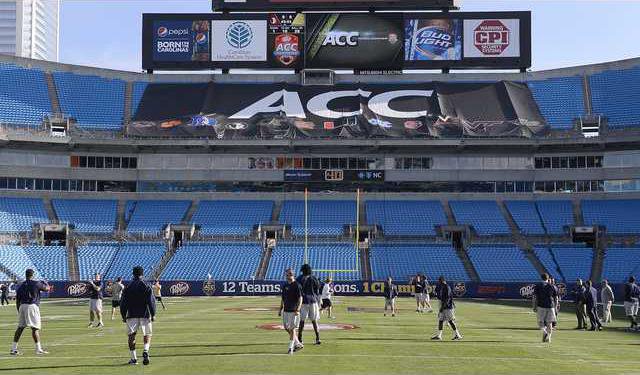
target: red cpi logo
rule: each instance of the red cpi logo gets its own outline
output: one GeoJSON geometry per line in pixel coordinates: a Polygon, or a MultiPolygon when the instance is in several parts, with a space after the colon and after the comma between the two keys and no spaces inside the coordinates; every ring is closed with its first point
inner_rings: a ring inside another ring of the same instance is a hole
{"type": "Polygon", "coordinates": [[[499,20],[484,20],[474,31],[474,45],[479,51],[485,55],[500,55],[510,46],[511,31],[499,20]]]}

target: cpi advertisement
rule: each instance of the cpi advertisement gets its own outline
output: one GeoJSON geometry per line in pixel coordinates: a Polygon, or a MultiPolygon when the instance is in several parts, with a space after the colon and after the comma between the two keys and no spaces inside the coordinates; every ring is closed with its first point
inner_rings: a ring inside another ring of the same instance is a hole
{"type": "Polygon", "coordinates": [[[408,13],[315,13],[273,12],[257,14],[144,14],[143,19],[143,68],[149,70],[192,70],[241,68],[250,69],[346,69],[360,71],[399,71],[403,69],[469,69],[473,68],[524,69],[531,66],[531,12],[408,13]]]}

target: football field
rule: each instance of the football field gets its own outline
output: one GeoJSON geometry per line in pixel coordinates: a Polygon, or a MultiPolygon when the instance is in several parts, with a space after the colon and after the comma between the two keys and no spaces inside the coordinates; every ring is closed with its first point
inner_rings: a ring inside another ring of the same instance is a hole
{"type": "MultiPolygon", "coordinates": [[[[129,357],[124,326],[120,320],[109,321],[110,303],[105,300],[105,307],[109,307],[103,329],[88,328],[87,300],[52,300],[42,303],[43,325],[43,345],[51,353],[45,357],[35,357],[30,333],[26,330],[19,346],[24,354],[17,358],[8,355],[16,320],[15,306],[0,309],[1,338],[0,371],[9,374],[198,374],[208,373],[251,374],[395,374],[399,373],[468,374],[527,374],[542,373],[621,374],[640,373],[640,335],[623,331],[627,323],[618,316],[613,325],[602,332],[574,331],[576,317],[571,312],[571,305],[567,304],[560,316],[559,331],[555,332],[552,344],[542,344],[540,332],[535,327],[535,315],[524,301],[511,303],[458,301],[457,316],[464,341],[450,342],[451,331],[446,329],[442,343],[429,340],[436,326],[434,313],[416,314],[413,298],[399,299],[399,316],[384,318],[382,312],[383,298],[337,298],[334,321],[323,316],[322,323],[350,324],[357,327],[349,330],[326,330],[322,332],[322,345],[313,345],[313,330],[309,327],[305,332],[306,348],[292,356],[286,355],[288,340],[285,331],[260,329],[256,327],[280,322],[276,309],[280,300],[276,297],[237,297],[233,298],[168,298],[167,311],[160,310],[154,326],[150,365],[126,366],[129,357]]],[[[139,336],[138,349],[141,358],[142,340],[139,336]]]]}

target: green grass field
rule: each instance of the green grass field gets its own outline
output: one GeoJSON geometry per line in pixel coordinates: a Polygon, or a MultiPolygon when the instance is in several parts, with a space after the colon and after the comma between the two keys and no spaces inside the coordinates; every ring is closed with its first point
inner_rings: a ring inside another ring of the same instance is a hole
{"type": "MultiPolygon", "coordinates": [[[[276,297],[263,298],[237,297],[233,298],[168,298],[168,311],[161,311],[155,323],[150,366],[127,366],[128,352],[124,325],[118,320],[105,320],[106,327],[100,330],[87,328],[87,301],[69,300],[45,301],[41,308],[43,316],[43,344],[51,353],[45,357],[35,357],[31,337],[26,330],[20,344],[24,356],[9,357],[10,344],[15,325],[15,307],[0,309],[3,348],[0,357],[0,372],[15,374],[192,374],[215,373],[250,374],[370,374],[435,373],[526,374],[543,373],[621,374],[640,373],[640,335],[623,331],[627,323],[619,318],[604,332],[574,331],[575,319],[568,304],[560,317],[560,330],[555,333],[552,344],[542,344],[539,331],[535,329],[535,316],[525,303],[484,303],[472,301],[458,301],[457,317],[465,340],[451,343],[449,330],[445,331],[445,341],[433,342],[429,340],[435,328],[435,314],[415,314],[413,299],[399,299],[400,315],[384,318],[380,309],[384,300],[380,298],[337,298],[335,322],[358,325],[359,329],[322,332],[323,343],[319,346],[312,345],[313,330],[305,330],[307,347],[293,356],[286,355],[288,340],[285,332],[256,329],[256,325],[279,322],[276,311],[225,311],[234,308],[271,308],[279,305],[276,297]],[[364,308],[354,312],[352,308],[364,308]]],[[[139,352],[143,349],[139,338],[139,352]]]]}

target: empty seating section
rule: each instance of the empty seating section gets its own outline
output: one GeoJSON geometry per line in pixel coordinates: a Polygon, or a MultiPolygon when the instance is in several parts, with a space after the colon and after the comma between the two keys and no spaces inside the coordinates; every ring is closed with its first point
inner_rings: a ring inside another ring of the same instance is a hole
{"type": "Polygon", "coordinates": [[[535,203],[531,201],[506,201],[505,204],[515,222],[522,233],[528,235],[544,235],[545,231],[540,219],[535,203]]]}
{"type": "MultiPolygon", "coordinates": [[[[360,274],[357,254],[353,244],[345,243],[321,244],[309,244],[308,251],[308,261],[312,268],[318,270],[332,270],[332,272],[320,271],[313,273],[322,280],[330,275],[336,280],[358,280],[361,278],[360,274]]],[[[266,275],[266,279],[271,280],[284,280],[284,270],[291,267],[298,274],[300,268],[304,262],[304,244],[300,243],[284,243],[277,246],[273,251],[266,275]]]]}
{"type": "Polygon", "coordinates": [[[515,282],[534,281],[539,279],[539,275],[534,267],[526,257],[524,253],[516,246],[506,244],[504,245],[473,245],[468,250],[469,256],[481,280],[487,282],[515,282]]]}
{"type": "Polygon", "coordinates": [[[552,201],[537,201],[536,204],[544,226],[548,234],[554,234],[559,235],[565,233],[564,226],[568,227],[574,225],[574,219],[572,202],[563,200],[552,201]]]}
{"type": "Polygon", "coordinates": [[[131,233],[156,233],[162,230],[166,224],[177,224],[181,223],[191,203],[190,201],[167,201],[141,200],[139,201],[130,201],[127,203],[126,214],[128,221],[127,230],[131,233]]]}
{"type": "Polygon", "coordinates": [[[62,112],[67,115],[77,119],[79,126],[87,129],[108,130],[121,130],[124,118],[125,81],[117,79],[108,79],[97,76],[81,75],[68,72],[52,72],[53,75],[62,112]]]}
{"type": "Polygon", "coordinates": [[[56,280],[68,280],[68,269],[66,248],[63,246],[29,246],[24,248],[25,251],[44,279],[51,281],[56,280]]]}
{"type": "Polygon", "coordinates": [[[42,200],[29,198],[0,198],[0,232],[26,232],[32,230],[32,224],[37,223],[48,223],[49,219],[42,200]]]}
{"type": "MultiPolygon", "coordinates": [[[[341,235],[345,224],[355,224],[356,220],[356,206],[355,201],[337,201],[308,201],[308,233],[311,235],[341,235]]],[[[301,236],[305,234],[305,202],[301,200],[295,201],[284,201],[279,220],[281,224],[291,225],[294,235],[301,236]]]]}
{"type": "Polygon", "coordinates": [[[578,278],[585,280],[589,279],[591,274],[593,259],[593,249],[584,246],[561,244],[554,244],[548,247],[557,266],[565,281],[568,282],[574,282],[578,278]]]}
{"type": "Polygon", "coordinates": [[[539,245],[534,247],[534,251],[536,256],[540,261],[550,275],[559,282],[564,282],[564,277],[560,271],[559,266],[554,258],[554,256],[551,251],[547,246],[539,245]]]}
{"type": "Polygon", "coordinates": [[[591,75],[590,80],[593,110],[597,114],[604,114],[608,119],[608,126],[616,128],[635,126],[640,126],[640,106],[638,106],[638,98],[640,98],[640,66],[635,68],[623,70],[610,70],[591,75]]]}
{"type": "Polygon", "coordinates": [[[449,203],[455,217],[456,221],[459,225],[471,225],[480,236],[495,235],[507,235],[511,233],[507,223],[495,201],[450,201],[449,203]]]}
{"type": "Polygon", "coordinates": [[[538,105],[542,114],[548,122],[551,127],[559,130],[572,128],[574,119],[578,118],[585,113],[584,105],[583,78],[579,76],[571,77],[560,77],[527,82],[532,94],[538,105]]]}
{"type": "Polygon", "coordinates": [[[603,273],[602,277],[608,279],[610,283],[621,283],[625,282],[629,276],[634,276],[638,278],[640,269],[640,247],[623,248],[625,247],[612,246],[607,249],[605,256],[603,268],[603,273]]]}
{"type": "Polygon", "coordinates": [[[142,266],[147,276],[151,275],[153,268],[158,264],[166,250],[165,244],[161,242],[146,243],[143,242],[139,243],[124,243],[119,246],[115,256],[106,274],[106,279],[114,279],[121,276],[125,280],[130,280],[132,277],[132,269],[136,266],[142,266]]]}
{"type": "Polygon", "coordinates": [[[201,201],[191,221],[193,224],[197,224],[201,226],[200,234],[208,235],[249,235],[255,225],[270,223],[273,209],[273,201],[201,201]]]}
{"type": "Polygon", "coordinates": [[[76,231],[83,233],[108,233],[113,232],[116,224],[117,206],[116,200],[62,200],[52,200],[52,204],[60,222],[73,224],[76,231]]]}
{"type": "Polygon", "coordinates": [[[262,249],[260,245],[255,243],[189,243],[179,248],[163,272],[162,278],[166,280],[205,280],[209,274],[216,280],[248,280],[255,276],[261,259],[262,249]]]}
{"type": "Polygon", "coordinates": [[[608,233],[621,235],[626,234],[636,234],[640,233],[640,200],[584,200],[582,203],[582,209],[585,225],[601,225],[606,226],[608,233]]]}
{"type": "Polygon", "coordinates": [[[427,244],[375,244],[370,251],[370,261],[372,277],[375,280],[383,280],[390,276],[400,283],[408,281],[410,277],[420,272],[428,276],[430,280],[434,281],[441,275],[452,281],[470,281],[462,262],[451,245],[427,244]]]}
{"type": "Polygon", "coordinates": [[[105,242],[103,243],[90,243],[90,244],[78,247],[77,251],[79,274],[80,280],[87,280],[92,277],[97,272],[104,275],[112,261],[118,248],[118,243],[112,242],[105,242]]]}
{"type": "Polygon", "coordinates": [[[24,279],[25,270],[29,268],[34,269],[36,278],[40,278],[41,274],[29,256],[28,256],[23,247],[12,245],[0,245],[0,263],[7,269],[17,275],[20,279],[24,279]]]}
{"type": "Polygon", "coordinates": [[[0,63],[0,123],[6,123],[24,125],[37,125],[42,124],[44,116],[52,113],[52,109],[50,101],[44,72],[34,69],[28,69],[9,64],[0,63]]]}
{"type": "Polygon", "coordinates": [[[138,108],[148,84],[147,82],[133,82],[132,98],[131,111],[132,117],[135,117],[138,108]]]}
{"type": "Polygon", "coordinates": [[[366,204],[366,213],[368,225],[379,225],[386,236],[436,236],[436,226],[447,224],[447,220],[442,204],[438,201],[368,201],[366,204]]]}

